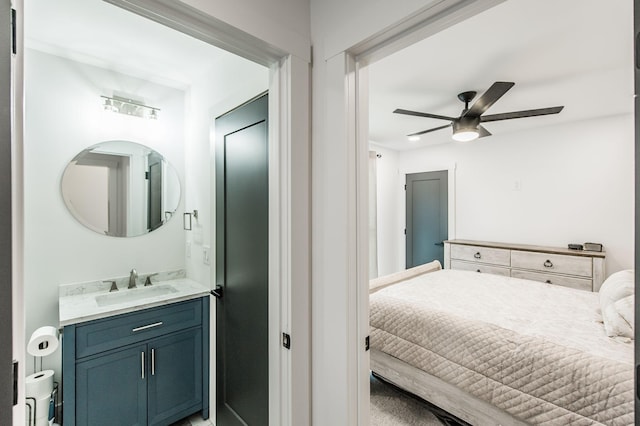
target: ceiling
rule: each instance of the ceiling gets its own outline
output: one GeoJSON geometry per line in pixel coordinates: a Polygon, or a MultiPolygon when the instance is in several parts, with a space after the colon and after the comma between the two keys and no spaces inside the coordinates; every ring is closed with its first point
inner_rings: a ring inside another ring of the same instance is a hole
{"type": "Polygon", "coordinates": [[[387,148],[399,150],[414,149],[436,144],[453,143],[450,128],[423,135],[419,142],[408,142],[407,134],[447,124],[442,120],[393,114],[394,109],[399,108],[457,117],[465,105],[457,99],[457,93],[475,89],[479,96],[496,81],[511,81],[517,84],[488,110],[488,114],[564,105],[564,109],[560,114],[487,123],[483,126],[496,136],[533,128],[614,115],[631,113],[633,109],[633,2],[629,0],[616,1],[550,0],[510,0],[372,64],[369,68],[370,96],[370,141],[387,148]]]}
{"type": "Polygon", "coordinates": [[[246,60],[201,41],[100,0],[25,0],[25,46],[30,48],[134,76],[142,79],[174,88],[185,89],[195,80],[214,68],[246,60]]]}

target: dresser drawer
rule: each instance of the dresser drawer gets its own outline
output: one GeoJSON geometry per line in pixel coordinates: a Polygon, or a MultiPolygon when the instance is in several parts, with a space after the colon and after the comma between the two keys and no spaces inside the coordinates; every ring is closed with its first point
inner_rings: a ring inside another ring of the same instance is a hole
{"type": "Polygon", "coordinates": [[[550,284],[563,286],[581,290],[592,291],[592,280],[588,279],[569,277],[553,274],[549,274],[525,271],[517,270],[511,270],[511,276],[515,278],[527,279],[529,280],[543,282],[550,284]]]}
{"type": "Polygon", "coordinates": [[[493,248],[465,245],[452,244],[450,250],[452,259],[496,265],[505,266],[510,266],[510,250],[506,249],[493,248]]]}
{"type": "Polygon", "coordinates": [[[512,251],[511,256],[511,264],[513,268],[529,269],[545,273],[547,272],[558,273],[592,278],[592,258],[575,256],[554,254],[520,251],[512,251]]]}
{"type": "Polygon", "coordinates": [[[201,325],[202,317],[202,298],[176,303],[166,306],[144,310],[89,322],[76,326],[76,359],[106,351],[115,348],[139,342],[144,340],[187,328],[201,325]]]}
{"type": "Polygon", "coordinates": [[[510,276],[510,269],[506,267],[494,266],[482,264],[461,261],[451,260],[451,269],[471,271],[482,273],[486,273],[505,276],[510,276]]]}

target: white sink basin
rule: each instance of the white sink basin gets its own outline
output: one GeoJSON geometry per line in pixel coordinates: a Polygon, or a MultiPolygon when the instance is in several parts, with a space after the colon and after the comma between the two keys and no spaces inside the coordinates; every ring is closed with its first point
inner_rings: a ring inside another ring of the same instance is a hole
{"type": "Polygon", "coordinates": [[[150,286],[133,289],[126,289],[106,294],[102,294],[95,297],[96,302],[98,306],[107,306],[124,303],[139,301],[150,298],[176,293],[178,290],[171,285],[164,285],[150,286]]]}

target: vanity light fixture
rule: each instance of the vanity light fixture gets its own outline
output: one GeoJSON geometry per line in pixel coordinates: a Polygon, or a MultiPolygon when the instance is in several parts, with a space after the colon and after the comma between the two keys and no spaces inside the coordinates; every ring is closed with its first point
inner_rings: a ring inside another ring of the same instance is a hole
{"type": "Polygon", "coordinates": [[[111,97],[105,96],[101,96],[103,99],[103,104],[105,111],[115,112],[127,115],[156,120],[158,119],[159,108],[149,106],[144,104],[143,102],[127,98],[116,96],[111,97]]]}

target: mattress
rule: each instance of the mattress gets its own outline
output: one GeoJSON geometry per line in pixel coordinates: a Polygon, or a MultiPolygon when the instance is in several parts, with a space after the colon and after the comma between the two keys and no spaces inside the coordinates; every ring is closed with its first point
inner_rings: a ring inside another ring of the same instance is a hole
{"type": "Polygon", "coordinates": [[[445,381],[531,424],[550,425],[634,425],[633,404],[633,341],[606,337],[599,312],[598,294],[526,280],[458,270],[442,270],[421,275],[380,290],[370,297],[371,346],[398,359],[445,381]]]}

